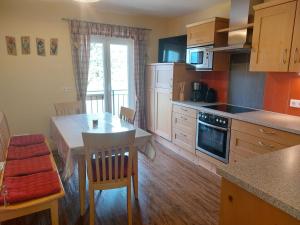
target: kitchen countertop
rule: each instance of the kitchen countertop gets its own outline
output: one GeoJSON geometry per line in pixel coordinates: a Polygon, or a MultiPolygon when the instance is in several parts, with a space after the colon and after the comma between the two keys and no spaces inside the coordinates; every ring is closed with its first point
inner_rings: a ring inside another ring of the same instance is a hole
{"type": "Polygon", "coordinates": [[[267,111],[261,110],[249,112],[232,114],[231,113],[223,112],[211,109],[204,108],[203,106],[213,105],[218,104],[223,104],[221,103],[209,103],[199,102],[185,101],[181,102],[177,101],[173,101],[174,104],[183,106],[207,112],[213,112],[214,114],[231,118],[264,126],[293,133],[300,135],[300,117],[284,114],[267,111]]]}
{"type": "Polygon", "coordinates": [[[300,220],[300,145],[262,155],[231,165],[220,167],[217,169],[217,173],[226,179],[258,197],[263,200],[276,207],[299,220],[300,220]]]}

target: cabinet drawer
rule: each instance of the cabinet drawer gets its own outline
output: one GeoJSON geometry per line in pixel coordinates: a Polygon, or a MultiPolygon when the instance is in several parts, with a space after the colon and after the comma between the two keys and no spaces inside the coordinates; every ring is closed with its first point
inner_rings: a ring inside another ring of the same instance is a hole
{"type": "Polygon", "coordinates": [[[289,146],[293,146],[299,144],[300,144],[300,135],[298,135],[287,132],[274,129],[263,126],[253,124],[241,121],[236,120],[232,120],[232,130],[234,130],[246,133],[271,141],[276,142],[282,145],[289,146]]]}
{"type": "Polygon", "coordinates": [[[196,119],[185,115],[173,112],[173,128],[176,129],[184,131],[186,133],[190,134],[195,135],[196,131],[196,119]]]}
{"type": "Polygon", "coordinates": [[[285,148],[287,146],[265,139],[258,137],[245,133],[233,130],[232,129],[231,133],[230,152],[231,158],[250,158],[258,155],[267,153],[285,148]]]}
{"type": "Polygon", "coordinates": [[[178,145],[178,146],[190,151],[195,152],[195,135],[184,133],[186,132],[177,129],[173,129],[173,137],[172,139],[174,144],[178,145]]]}
{"type": "Polygon", "coordinates": [[[173,112],[174,112],[184,115],[188,116],[192,118],[197,118],[197,111],[193,109],[182,106],[177,105],[173,104],[173,112]]]}

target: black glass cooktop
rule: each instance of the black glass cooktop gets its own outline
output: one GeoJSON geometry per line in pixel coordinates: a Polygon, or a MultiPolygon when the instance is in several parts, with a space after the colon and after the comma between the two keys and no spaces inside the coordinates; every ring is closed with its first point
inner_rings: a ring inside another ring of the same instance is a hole
{"type": "Polygon", "coordinates": [[[257,110],[249,108],[242,107],[230,105],[224,104],[218,104],[220,105],[202,106],[205,108],[211,109],[224,112],[235,114],[237,113],[241,113],[248,112],[257,111],[257,110]]]}

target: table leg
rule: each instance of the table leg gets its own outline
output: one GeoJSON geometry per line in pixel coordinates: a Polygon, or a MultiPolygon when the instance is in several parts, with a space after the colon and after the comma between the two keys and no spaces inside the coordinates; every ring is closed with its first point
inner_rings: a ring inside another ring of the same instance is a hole
{"type": "Polygon", "coordinates": [[[135,198],[137,201],[138,197],[138,152],[136,151],[134,151],[133,158],[133,185],[135,198]]]}
{"type": "Polygon", "coordinates": [[[79,184],[80,202],[80,214],[82,217],[85,213],[85,206],[86,188],[86,166],[84,157],[78,160],[78,166],[79,184]]]}

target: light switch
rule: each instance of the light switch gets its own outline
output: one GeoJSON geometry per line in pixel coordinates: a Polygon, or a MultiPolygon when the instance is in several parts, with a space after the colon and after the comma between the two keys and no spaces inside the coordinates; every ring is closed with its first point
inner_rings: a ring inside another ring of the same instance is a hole
{"type": "Polygon", "coordinates": [[[290,107],[296,108],[300,108],[300,100],[292,99],[290,101],[290,107]]]}

